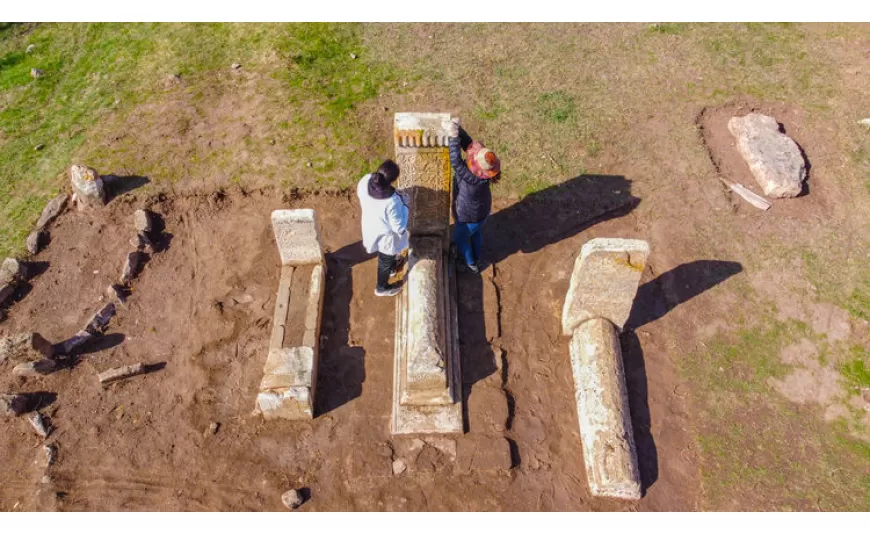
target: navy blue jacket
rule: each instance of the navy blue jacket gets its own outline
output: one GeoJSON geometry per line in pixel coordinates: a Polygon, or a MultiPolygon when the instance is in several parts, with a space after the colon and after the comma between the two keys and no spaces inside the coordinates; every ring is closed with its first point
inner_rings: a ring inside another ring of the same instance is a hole
{"type": "Polygon", "coordinates": [[[481,223],[491,212],[491,201],[490,180],[482,179],[472,173],[462,158],[461,151],[466,150],[473,140],[464,130],[460,128],[459,137],[450,137],[449,142],[449,152],[451,164],[454,171],[453,198],[453,214],[456,221],[463,223],[481,223]]]}

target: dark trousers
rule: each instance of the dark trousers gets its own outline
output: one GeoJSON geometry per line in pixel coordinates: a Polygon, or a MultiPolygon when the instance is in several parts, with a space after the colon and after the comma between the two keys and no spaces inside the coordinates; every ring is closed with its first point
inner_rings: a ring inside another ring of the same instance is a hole
{"type": "Polygon", "coordinates": [[[395,255],[388,255],[378,252],[377,290],[386,290],[389,282],[390,273],[396,264],[397,256],[395,255]]]}

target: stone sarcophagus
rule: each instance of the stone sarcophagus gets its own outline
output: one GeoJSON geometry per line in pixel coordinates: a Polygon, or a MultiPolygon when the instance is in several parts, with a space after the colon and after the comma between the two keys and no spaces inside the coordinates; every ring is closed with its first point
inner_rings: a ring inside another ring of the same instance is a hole
{"type": "Polygon", "coordinates": [[[311,419],[314,414],[314,400],[317,370],[320,324],[324,292],[325,265],[319,239],[319,233],[314,210],[277,210],[272,213],[272,224],[282,264],[268,355],[257,399],[257,411],[266,418],[311,419]]]}
{"type": "Polygon", "coordinates": [[[448,257],[451,195],[451,171],[447,146],[450,114],[400,113],[395,116],[395,139],[396,159],[401,171],[398,187],[409,204],[410,249],[408,256],[408,272],[405,287],[397,298],[393,408],[391,429],[393,434],[434,433],[461,433],[463,429],[461,398],[461,379],[458,346],[455,269],[448,257]]]}

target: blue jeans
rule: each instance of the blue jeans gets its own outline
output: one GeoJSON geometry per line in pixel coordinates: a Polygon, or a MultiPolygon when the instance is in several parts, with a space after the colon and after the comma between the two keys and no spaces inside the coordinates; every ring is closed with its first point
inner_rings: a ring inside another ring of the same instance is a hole
{"type": "Polygon", "coordinates": [[[456,222],[454,230],[454,241],[457,245],[459,256],[465,259],[466,265],[473,265],[479,262],[482,245],[482,227],[486,220],[476,223],[466,223],[456,222]]]}

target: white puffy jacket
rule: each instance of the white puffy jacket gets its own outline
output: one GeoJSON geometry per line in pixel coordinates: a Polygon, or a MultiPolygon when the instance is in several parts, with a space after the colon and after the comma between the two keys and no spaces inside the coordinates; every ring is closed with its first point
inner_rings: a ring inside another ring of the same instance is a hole
{"type": "Polygon", "coordinates": [[[357,193],[362,209],[362,239],[364,247],[368,253],[380,252],[387,255],[394,255],[398,254],[408,247],[408,208],[398,193],[386,199],[377,199],[370,196],[368,192],[368,183],[372,175],[367,173],[359,182],[357,188],[357,193]]]}

